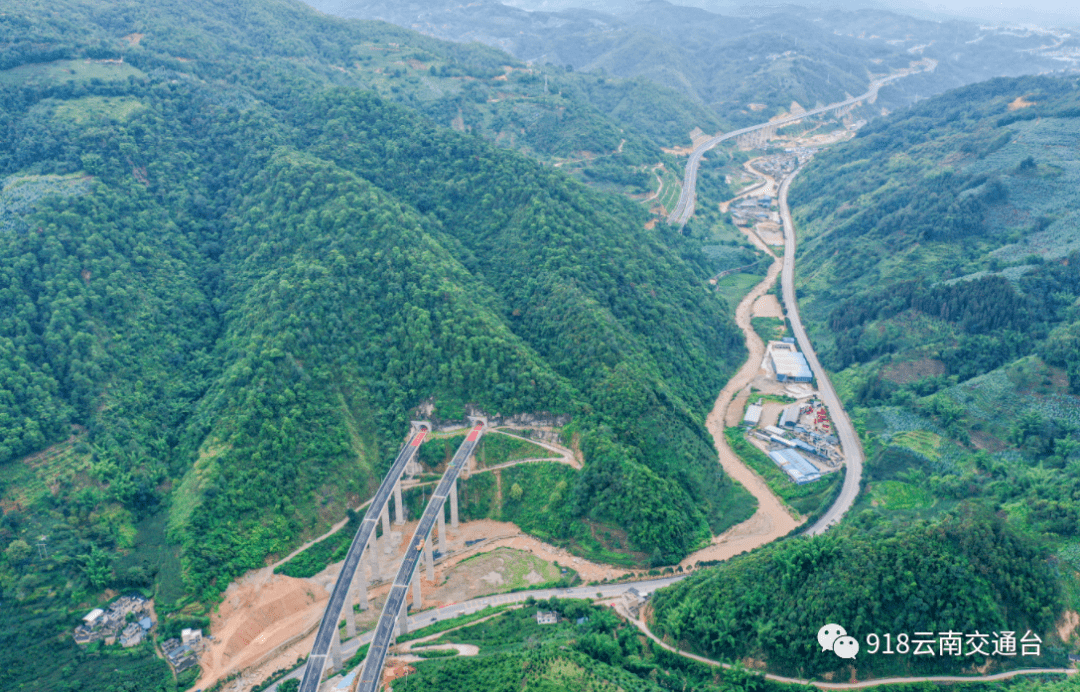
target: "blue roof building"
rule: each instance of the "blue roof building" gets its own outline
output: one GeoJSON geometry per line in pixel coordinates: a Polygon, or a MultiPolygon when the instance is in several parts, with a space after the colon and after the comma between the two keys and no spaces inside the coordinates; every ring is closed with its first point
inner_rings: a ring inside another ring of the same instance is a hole
{"type": "Polygon", "coordinates": [[[770,458],[796,483],[800,485],[820,479],[820,473],[815,466],[808,461],[797,451],[793,449],[782,449],[769,452],[770,458]]]}

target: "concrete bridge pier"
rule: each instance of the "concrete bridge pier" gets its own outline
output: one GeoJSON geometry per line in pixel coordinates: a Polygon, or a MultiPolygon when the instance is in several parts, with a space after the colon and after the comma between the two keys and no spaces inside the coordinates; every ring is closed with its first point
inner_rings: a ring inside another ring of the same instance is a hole
{"type": "Polygon", "coordinates": [[[448,551],[445,520],[445,506],[439,509],[438,515],[439,551],[445,556],[448,551]]]}
{"type": "Polygon", "coordinates": [[[355,572],[344,604],[346,628],[346,636],[350,639],[356,636],[356,614],[353,605],[355,601],[361,610],[367,610],[367,580],[363,561],[361,561],[355,572]]]}
{"type": "MultiPolygon", "coordinates": [[[[355,595],[354,588],[358,581],[359,575],[355,574],[346,593],[346,597],[343,606],[346,628],[346,639],[353,639],[356,635],[356,622],[355,611],[353,605],[353,598],[355,595]]],[[[357,570],[361,575],[364,567],[360,565],[357,570]]]]}
{"type": "Polygon", "coordinates": [[[377,545],[374,530],[370,535],[369,544],[364,553],[371,555],[372,567],[372,582],[378,580],[379,576],[379,563],[377,545]]]}
{"type": "Polygon", "coordinates": [[[330,659],[330,664],[329,669],[331,673],[342,668],[342,658],[341,643],[339,630],[335,625],[331,642],[330,659]]]}
{"type": "Polygon", "coordinates": [[[418,569],[414,574],[412,579],[413,595],[412,593],[413,601],[413,606],[414,610],[419,611],[421,608],[422,603],[421,588],[421,577],[418,569]]]}
{"type": "Polygon", "coordinates": [[[457,479],[456,478],[452,484],[450,494],[451,527],[457,529],[459,524],[458,497],[457,479]]]}
{"type": "Polygon", "coordinates": [[[424,542],[424,553],[425,565],[427,570],[428,580],[434,582],[435,578],[433,559],[433,555],[432,536],[430,531],[424,542]]]}
{"type": "Polygon", "coordinates": [[[394,490],[395,516],[394,525],[400,525],[404,524],[404,510],[403,506],[401,482],[400,479],[395,483],[394,490]]]}
{"type": "Polygon", "coordinates": [[[367,588],[368,582],[363,562],[362,560],[358,567],[354,578],[355,598],[360,610],[363,611],[368,609],[367,588]]]}
{"type": "Polygon", "coordinates": [[[384,543],[383,553],[390,554],[392,550],[392,542],[390,539],[390,531],[389,510],[388,505],[383,505],[380,517],[383,531],[384,543]]]}
{"type": "Polygon", "coordinates": [[[398,620],[397,637],[408,633],[407,612],[407,602],[403,600],[401,608],[398,615],[398,620]]]}

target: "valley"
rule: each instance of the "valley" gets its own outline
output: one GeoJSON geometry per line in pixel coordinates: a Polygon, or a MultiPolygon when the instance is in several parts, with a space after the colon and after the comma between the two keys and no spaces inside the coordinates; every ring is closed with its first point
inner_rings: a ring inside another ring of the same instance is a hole
{"type": "Polygon", "coordinates": [[[152,13],[131,0],[36,0],[0,22],[0,470],[0,591],[10,615],[0,627],[0,688],[104,692],[206,690],[428,689],[779,690],[796,683],[835,688],[967,680],[983,689],[1070,689],[1080,597],[1076,483],[1080,445],[1075,214],[1076,39],[1065,31],[921,21],[890,12],[793,8],[727,15],[665,3],[529,12],[502,5],[323,3],[330,17],[291,0],[162,3],[152,13]],[[894,656],[893,635],[991,632],[994,654],[894,656]],[[821,642],[825,622],[850,628],[843,654],[821,642]],[[148,622],[122,608],[150,602],[148,622]]]}

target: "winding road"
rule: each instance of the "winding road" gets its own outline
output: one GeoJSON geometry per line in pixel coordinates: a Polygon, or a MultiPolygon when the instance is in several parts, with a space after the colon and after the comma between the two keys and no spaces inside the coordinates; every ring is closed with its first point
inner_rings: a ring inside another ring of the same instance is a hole
{"type": "Polygon", "coordinates": [[[785,248],[781,278],[782,292],[786,314],[796,339],[814,374],[819,395],[828,410],[845,456],[845,478],[839,496],[826,512],[803,533],[809,535],[819,535],[843,517],[853,504],[859,491],[865,457],[862,447],[851,421],[817,356],[801,321],[794,286],[796,243],[796,234],[787,200],[788,190],[792,181],[802,169],[800,168],[783,180],[779,192],[779,207],[784,230],[785,248]]]}
{"type": "Polygon", "coordinates": [[[881,87],[895,80],[913,73],[906,72],[888,76],[872,82],[868,91],[859,96],[852,97],[840,102],[813,109],[799,114],[735,130],[710,138],[694,148],[686,165],[683,188],[675,208],[669,215],[668,220],[670,224],[684,225],[695,212],[696,179],[701,160],[706,152],[723,141],[766,128],[779,127],[809,117],[851,105],[875,97],[881,87]]]}
{"type": "MultiPolygon", "coordinates": [[[[410,631],[483,610],[488,607],[520,604],[531,598],[543,600],[553,598],[611,599],[620,596],[633,586],[642,596],[685,579],[686,574],[634,582],[625,582],[617,584],[534,590],[488,596],[425,611],[407,618],[410,631]]],[[[1075,674],[1077,669],[1040,668],[1015,670],[985,676],[932,676],[907,678],[896,677],[844,683],[809,680],[764,673],[762,677],[775,682],[813,686],[825,690],[861,689],[884,685],[925,682],[973,682],[1002,680],[1021,675],[1044,674],[1075,674]]],[[[616,610],[656,644],[678,655],[715,667],[732,668],[732,664],[714,660],[674,647],[658,638],[644,622],[633,617],[616,604],[616,610]]],[[[367,632],[342,644],[343,656],[351,656],[363,645],[371,642],[374,632],[367,632]]],[[[286,680],[301,677],[307,665],[302,665],[267,688],[267,692],[276,692],[277,686],[286,680]]]]}
{"type": "MultiPolygon", "coordinates": [[[[1073,675],[1078,671],[1074,668],[1034,668],[1012,670],[989,675],[975,676],[925,676],[878,678],[870,680],[843,683],[811,680],[777,675],[769,673],[761,674],[765,679],[781,683],[812,686],[824,690],[845,690],[862,689],[885,685],[924,683],[965,683],[999,681],[1022,675],[1058,674],[1073,675]]],[[[650,639],[659,646],[678,655],[710,666],[728,669],[735,668],[733,664],[718,661],[676,648],[659,639],[644,622],[631,616],[628,612],[616,605],[616,610],[650,639]]]]}

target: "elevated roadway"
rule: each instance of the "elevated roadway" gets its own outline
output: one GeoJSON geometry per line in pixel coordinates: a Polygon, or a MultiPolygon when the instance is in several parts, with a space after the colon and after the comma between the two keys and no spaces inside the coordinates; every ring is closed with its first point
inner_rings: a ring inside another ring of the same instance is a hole
{"type": "Polygon", "coordinates": [[[818,535],[840,520],[852,506],[858,494],[862,476],[864,453],[853,425],[818,358],[801,321],[794,286],[796,235],[787,199],[790,183],[802,169],[800,168],[784,179],[780,187],[778,201],[785,237],[785,250],[781,275],[782,293],[787,316],[796,339],[811,368],[816,379],[819,396],[828,409],[845,456],[845,479],[837,500],[815,523],[805,530],[805,535],[818,535]]]}
{"type": "Polygon", "coordinates": [[[343,608],[346,602],[352,581],[366,546],[374,536],[377,522],[405,468],[415,455],[427,432],[423,427],[412,436],[402,448],[366,510],[365,515],[350,547],[332,591],[305,668],[299,692],[317,692],[331,648],[334,643],[343,608]]]}
{"type": "Polygon", "coordinates": [[[396,622],[405,604],[411,582],[423,549],[440,514],[461,469],[477,444],[484,430],[484,423],[478,423],[472,429],[456,452],[430,500],[406,549],[401,565],[385,601],[382,613],[374,631],[374,635],[356,688],[357,692],[376,692],[380,684],[387,651],[393,640],[396,622]]]}
{"type": "Polygon", "coordinates": [[[849,106],[861,101],[873,98],[881,87],[910,73],[900,73],[873,81],[868,91],[859,96],[852,97],[840,102],[813,109],[802,113],[728,132],[709,139],[697,146],[691,153],[685,169],[683,187],[675,208],[669,215],[668,220],[670,224],[684,225],[694,213],[696,192],[696,179],[701,160],[706,152],[723,141],[766,128],[779,127],[802,119],[849,106]]]}

